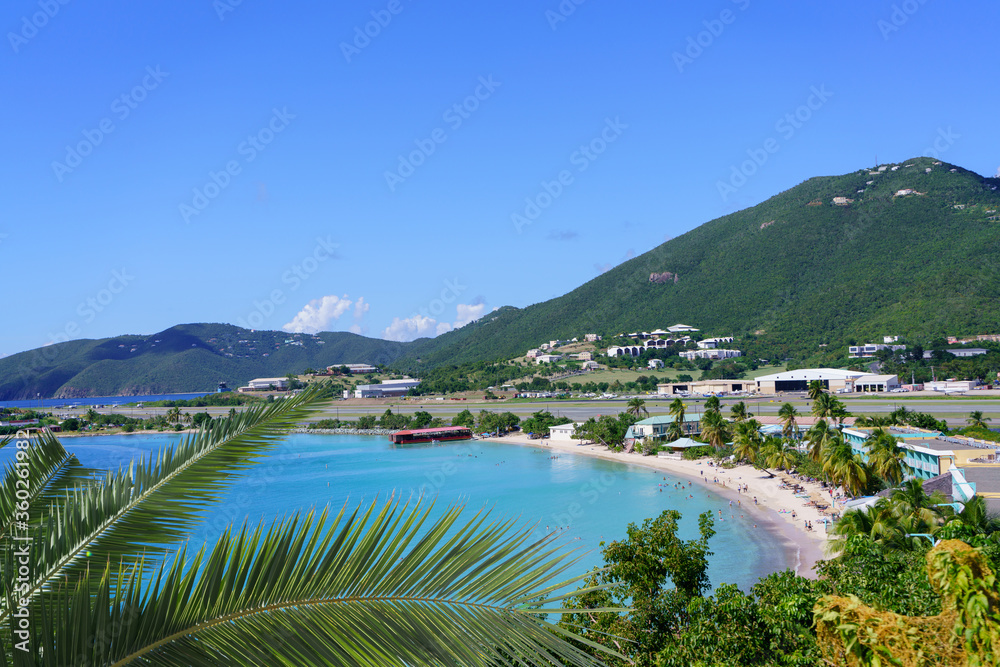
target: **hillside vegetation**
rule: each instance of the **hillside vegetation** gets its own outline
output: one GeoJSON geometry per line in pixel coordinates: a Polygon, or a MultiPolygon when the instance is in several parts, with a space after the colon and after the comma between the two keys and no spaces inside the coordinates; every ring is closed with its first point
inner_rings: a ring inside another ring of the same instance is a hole
{"type": "Polygon", "coordinates": [[[713,220],[620,265],[563,296],[522,309],[503,308],[466,327],[431,340],[417,341],[397,364],[412,370],[428,365],[513,356],[548,339],[577,337],[589,332],[607,335],[686,322],[714,335],[733,334],[751,354],[770,359],[822,357],[821,343],[839,349],[853,338],[863,342],[891,333],[919,340],[954,334],[996,332],[1000,307],[1000,191],[1000,179],[988,179],[956,166],[918,157],[881,170],[865,169],[839,176],[813,178],[754,207],[713,220]],[[673,273],[677,281],[652,282],[651,275],[673,273]]]}
{"type": "Polygon", "coordinates": [[[349,333],[290,334],[271,331],[252,331],[227,324],[189,324],[176,326],[148,337],[131,335],[95,340],[76,340],[45,347],[0,359],[0,401],[33,398],[38,394],[44,397],[70,397],[211,391],[223,380],[232,389],[257,377],[273,377],[345,363],[389,364],[401,354],[406,344],[363,337],[349,333]]]}
{"type": "Polygon", "coordinates": [[[735,335],[735,344],[752,359],[790,360],[798,364],[843,365],[848,342],[880,342],[882,335],[897,335],[928,348],[931,341],[949,335],[1000,333],[1000,181],[925,157],[839,176],[813,178],[754,207],[713,220],[620,265],[563,296],[524,308],[504,307],[466,326],[433,339],[399,343],[340,333],[291,335],[216,324],[180,325],[154,335],[71,341],[0,359],[0,399],[211,390],[221,380],[233,386],[251,379],[352,362],[391,365],[398,370],[425,377],[435,368],[511,359],[551,338],[569,339],[593,332],[607,336],[686,323],[709,335],[735,335]]]}

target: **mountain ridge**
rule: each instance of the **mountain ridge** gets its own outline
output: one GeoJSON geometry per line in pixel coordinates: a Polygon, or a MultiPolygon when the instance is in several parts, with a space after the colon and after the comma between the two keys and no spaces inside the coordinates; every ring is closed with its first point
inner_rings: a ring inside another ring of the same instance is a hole
{"type": "Polygon", "coordinates": [[[254,377],[279,375],[341,363],[371,363],[413,373],[443,365],[512,358],[547,340],[650,330],[683,321],[710,335],[735,335],[738,347],[754,358],[808,360],[823,364],[837,362],[849,341],[870,342],[889,334],[925,340],[951,334],[1000,332],[1000,181],[941,161],[923,157],[834,176],[812,177],[752,207],[713,219],[593,278],[562,296],[520,308],[506,305],[455,331],[406,343],[367,338],[344,332],[301,334],[253,331],[226,324],[181,324],[154,335],[70,341],[0,359],[0,399],[209,390],[219,381],[242,383],[254,377]]]}

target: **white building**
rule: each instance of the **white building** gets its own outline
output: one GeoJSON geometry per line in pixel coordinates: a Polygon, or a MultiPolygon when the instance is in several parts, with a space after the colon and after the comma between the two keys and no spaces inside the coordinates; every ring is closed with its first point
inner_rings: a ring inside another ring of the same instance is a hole
{"type": "Polygon", "coordinates": [[[551,363],[558,361],[562,359],[562,355],[558,354],[541,354],[535,357],[536,364],[551,363]]]}
{"type": "Polygon", "coordinates": [[[366,374],[378,372],[378,368],[369,364],[354,363],[350,364],[331,365],[327,367],[327,371],[332,371],[337,370],[345,366],[351,374],[366,374]]]}
{"type": "Polygon", "coordinates": [[[870,343],[863,345],[849,346],[849,358],[869,357],[873,357],[875,353],[881,350],[901,351],[907,349],[907,345],[901,345],[879,344],[870,343]]]}
{"type": "Polygon", "coordinates": [[[733,337],[717,337],[713,338],[709,338],[696,342],[699,349],[714,349],[719,347],[724,344],[732,343],[734,339],[733,337]]]}
{"type": "Polygon", "coordinates": [[[668,331],[673,334],[680,333],[685,333],[698,332],[700,329],[687,325],[679,323],[673,326],[668,327],[668,331]]]}
{"type": "Polygon", "coordinates": [[[289,385],[287,378],[259,378],[251,380],[244,389],[251,391],[258,391],[277,390],[282,391],[287,390],[289,385]]]}
{"type": "Polygon", "coordinates": [[[742,354],[739,350],[723,349],[699,349],[695,350],[686,350],[679,353],[679,356],[690,361],[697,359],[711,359],[715,360],[740,357],[742,354]]]}
{"type": "Polygon", "coordinates": [[[948,348],[946,351],[955,356],[961,358],[967,358],[975,356],[984,355],[988,353],[988,350],[981,348],[948,348]]]}
{"type": "Polygon", "coordinates": [[[537,348],[532,349],[528,350],[525,356],[529,359],[533,359],[537,357],[540,353],[540,350],[537,348]]]}
{"type": "Polygon", "coordinates": [[[661,369],[664,365],[662,360],[658,359],[650,359],[648,362],[648,368],[652,370],[653,369],[661,369]]]}
{"type": "Polygon", "coordinates": [[[355,389],[354,398],[372,398],[395,397],[405,396],[411,388],[418,386],[421,380],[407,378],[398,380],[387,380],[380,384],[368,385],[358,385],[355,389]]]}
{"type": "Polygon", "coordinates": [[[553,441],[558,441],[567,442],[573,440],[573,434],[576,428],[582,424],[582,422],[577,422],[554,426],[550,426],[549,429],[550,439],[553,441]]]}
{"type": "Polygon", "coordinates": [[[595,370],[599,367],[596,361],[586,361],[581,364],[581,368],[584,370],[595,370]]]}
{"type": "Polygon", "coordinates": [[[588,342],[595,342],[603,340],[601,339],[603,338],[599,335],[595,334],[586,334],[584,339],[588,342]]]}
{"type": "Polygon", "coordinates": [[[860,372],[837,369],[819,368],[817,369],[801,369],[756,377],[757,391],[765,393],[807,391],[810,382],[819,381],[823,389],[840,393],[857,391],[884,392],[900,386],[897,375],[872,375],[860,372]]]}

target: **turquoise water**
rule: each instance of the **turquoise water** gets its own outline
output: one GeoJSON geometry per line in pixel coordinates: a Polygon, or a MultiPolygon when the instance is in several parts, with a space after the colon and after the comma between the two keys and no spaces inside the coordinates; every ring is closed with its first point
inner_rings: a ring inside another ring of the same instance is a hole
{"type": "MultiPolygon", "coordinates": [[[[385,437],[293,434],[257,466],[235,480],[223,503],[209,510],[204,523],[192,535],[191,546],[216,537],[228,523],[273,518],[328,504],[335,508],[388,497],[393,492],[405,499],[421,494],[438,499],[436,511],[462,500],[470,512],[485,507],[493,508],[494,516],[513,517],[539,532],[559,530],[566,544],[588,551],[578,568],[579,573],[602,564],[599,542],[625,538],[628,522],[639,523],[669,508],[682,511],[681,536],[689,539],[697,536],[697,514],[711,509],[716,521],[709,572],[712,584],[735,583],[745,590],[762,575],[787,567],[786,554],[763,528],[754,529],[755,517],[730,511],[728,499],[696,484],[681,490],[673,486],[681,480],[642,467],[569,454],[557,455],[545,449],[476,441],[394,447],[385,437]],[[718,522],[720,508],[726,521],[718,522]]],[[[67,438],[62,442],[87,466],[105,469],[126,465],[132,459],[180,438],[176,434],[67,438]]]]}

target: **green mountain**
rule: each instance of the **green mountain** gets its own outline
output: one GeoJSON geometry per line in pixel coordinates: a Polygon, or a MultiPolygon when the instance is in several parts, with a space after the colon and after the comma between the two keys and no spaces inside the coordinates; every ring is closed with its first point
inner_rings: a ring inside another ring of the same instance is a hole
{"type": "Polygon", "coordinates": [[[212,390],[220,380],[234,386],[250,379],[352,362],[388,365],[417,374],[436,366],[514,357],[549,339],[580,337],[589,332],[607,336],[686,323],[709,335],[736,335],[739,347],[755,357],[829,363],[840,357],[849,341],[870,342],[892,333],[919,343],[946,335],[1000,332],[1000,182],[926,157],[838,176],[813,178],[754,207],[713,220],[607,272],[563,296],[525,308],[504,307],[463,328],[432,339],[399,343],[340,333],[295,336],[281,332],[252,331],[224,324],[184,324],[153,335],[70,341],[0,359],[0,400],[49,396],[117,395],[212,390]]]}
{"type": "Polygon", "coordinates": [[[405,347],[402,343],[367,338],[349,333],[290,334],[272,331],[253,331],[226,324],[190,324],[176,326],[150,336],[129,335],[97,340],[74,340],[0,358],[0,401],[44,397],[68,397],[154,394],[213,390],[221,380],[233,388],[257,377],[279,377],[291,372],[343,363],[390,364],[399,357],[405,347]]]}
{"type": "Polygon", "coordinates": [[[737,335],[741,346],[761,358],[817,358],[854,340],[868,342],[892,333],[920,341],[949,334],[1000,333],[1000,181],[925,157],[837,176],[813,178],[758,205],[708,222],[620,265],[563,296],[522,309],[503,308],[473,324],[431,340],[416,341],[396,364],[414,372],[425,366],[513,356],[550,339],[579,337],[588,332],[610,335],[686,323],[710,335],[737,335]]]}

